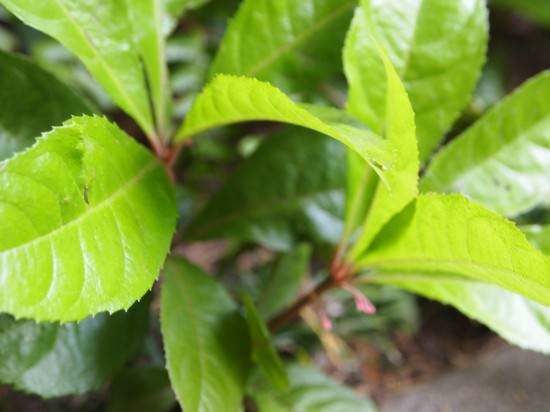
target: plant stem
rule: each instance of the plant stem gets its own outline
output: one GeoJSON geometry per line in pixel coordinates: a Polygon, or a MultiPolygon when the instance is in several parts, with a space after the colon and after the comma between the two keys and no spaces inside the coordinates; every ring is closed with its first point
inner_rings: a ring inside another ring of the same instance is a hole
{"type": "Polygon", "coordinates": [[[296,318],[303,309],[317,299],[322,294],[338,284],[336,280],[333,276],[329,276],[320,283],[313,289],[297,300],[292,306],[282,313],[269,321],[268,326],[271,331],[275,331],[296,318]]]}

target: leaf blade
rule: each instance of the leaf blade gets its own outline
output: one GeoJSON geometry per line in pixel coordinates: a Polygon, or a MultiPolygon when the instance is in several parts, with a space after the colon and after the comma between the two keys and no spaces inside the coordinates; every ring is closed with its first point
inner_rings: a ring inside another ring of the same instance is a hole
{"type": "Polygon", "coordinates": [[[106,120],[98,117],[81,117],[72,119],[44,136],[31,148],[0,164],[1,231],[12,235],[0,238],[0,309],[16,316],[45,320],[72,321],[103,311],[114,311],[128,307],[148,290],[157,276],[169,246],[175,223],[175,203],[173,189],[160,163],[147,151],[106,120]]]}

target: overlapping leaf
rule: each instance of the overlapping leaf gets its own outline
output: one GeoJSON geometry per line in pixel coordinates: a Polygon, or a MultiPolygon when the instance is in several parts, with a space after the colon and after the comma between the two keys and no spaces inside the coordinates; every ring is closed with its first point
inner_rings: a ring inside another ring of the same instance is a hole
{"type": "Polygon", "coordinates": [[[342,229],[343,201],[343,189],[345,178],[345,148],[334,140],[299,129],[294,129],[287,133],[277,134],[263,144],[233,172],[218,192],[214,194],[207,204],[192,221],[184,233],[189,239],[233,238],[258,242],[276,250],[289,250],[302,238],[333,243],[337,241],[342,229]]]}
{"type": "Polygon", "coordinates": [[[60,124],[72,115],[78,115],[92,112],[87,104],[66,86],[50,74],[24,58],[14,55],[0,52],[0,101],[6,102],[0,112],[0,160],[10,157],[13,153],[32,145],[36,137],[48,130],[55,124],[60,124]]]}
{"type": "Polygon", "coordinates": [[[168,370],[172,384],[182,408],[187,412],[241,412],[241,405],[249,364],[249,355],[248,334],[244,320],[240,315],[237,307],[225,290],[207,274],[183,260],[174,258],[167,262],[161,300],[161,328],[164,340],[168,370]]]}
{"type": "Polygon", "coordinates": [[[14,384],[18,389],[48,397],[81,394],[98,388],[109,378],[136,352],[146,333],[148,321],[149,298],[144,302],[136,304],[127,312],[118,312],[111,316],[104,314],[80,322],[61,325],[50,323],[36,323],[32,321],[17,321],[7,315],[0,315],[0,382],[14,384]]]}
{"type": "Polygon", "coordinates": [[[550,305],[550,279],[548,275],[550,268],[550,259],[529,244],[524,235],[510,222],[488,210],[467,200],[459,195],[433,195],[421,196],[388,223],[374,241],[358,264],[373,272],[373,279],[398,278],[421,274],[435,281],[453,277],[477,280],[497,285],[546,305],[550,305]]]}
{"type": "Polygon", "coordinates": [[[268,83],[245,77],[218,75],[197,97],[178,134],[177,140],[182,141],[211,128],[246,121],[273,121],[287,123],[311,129],[340,141],[355,151],[382,174],[384,169],[392,166],[394,154],[388,143],[361,126],[356,120],[335,109],[300,105],[294,102],[278,89],[268,83]]]}
{"type": "Polygon", "coordinates": [[[474,125],[436,155],[421,182],[421,190],[429,191],[461,192],[490,208],[505,215],[512,216],[528,210],[542,202],[546,203],[550,192],[549,176],[550,170],[550,102],[547,97],[550,93],[550,72],[544,72],[527,82],[485,115],[474,125]]]}
{"type": "MultiPolygon", "coordinates": [[[[417,130],[421,161],[426,159],[456,118],[470,97],[484,61],[487,39],[487,22],[485,0],[409,0],[403,1],[363,0],[360,23],[374,33],[388,54],[406,88],[416,115],[417,130]]],[[[376,134],[384,131],[387,89],[384,68],[379,62],[377,47],[368,36],[359,36],[355,42],[346,48],[345,57],[346,72],[350,85],[349,107],[352,113],[368,124],[376,134]]]]}
{"type": "Polygon", "coordinates": [[[338,70],[341,60],[339,55],[356,0],[245,0],[241,4],[224,37],[211,70],[212,74],[222,73],[248,76],[270,81],[288,91],[304,92],[305,88],[316,81],[325,80],[328,75],[338,70]]]}
{"type": "Polygon", "coordinates": [[[0,164],[0,250],[0,310],[21,317],[28,317],[40,320],[79,320],[90,314],[127,308],[150,288],[159,271],[168,250],[175,223],[175,204],[173,190],[161,164],[146,150],[105,119],[97,117],[76,117],[45,135],[31,148],[0,164]]]}
{"type": "MultiPolygon", "coordinates": [[[[379,184],[369,169],[352,157],[348,160],[348,207],[346,220],[348,233],[352,231],[359,222],[363,224],[362,232],[351,253],[354,260],[365,249],[376,234],[393,215],[398,212],[417,195],[418,170],[419,166],[414,114],[406,92],[392,64],[379,44],[375,34],[367,23],[368,4],[364,3],[357,9],[346,42],[345,55],[346,71],[352,88],[370,88],[370,85],[362,84],[362,79],[357,77],[358,62],[373,57],[385,73],[382,80],[386,83],[384,89],[387,94],[383,103],[387,106],[383,112],[382,126],[384,138],[396,149],[396,161],[392,168],[385,173],[386,185],[379,184]],[[370,50],[364,43],[366,42],[376,48],[377,55],[369,56],[370,50]]],[[[354,111],[354,101],[350,100],[349,108],[354,111]]]]}
{"type": "Polygon", "coordinates": [[[55,38],[80,58],[88,69],[111,96],[118,105],[135,118],[142,128],[150,135],[154,135],[154,126],[153,115],[149,104],[146,81],[142,68],[141,59],[145,63],[148,79],[152,87],[155,104],[160,108],[163,102],[162,94],[166,84],[161,76],[164,72],[162,50],[159,19],[159,0],[143,0],[136,6],[134,2],[113,0],[71,1],[67,0],[1,0],[0,3],[27,24],[55,38]]]}

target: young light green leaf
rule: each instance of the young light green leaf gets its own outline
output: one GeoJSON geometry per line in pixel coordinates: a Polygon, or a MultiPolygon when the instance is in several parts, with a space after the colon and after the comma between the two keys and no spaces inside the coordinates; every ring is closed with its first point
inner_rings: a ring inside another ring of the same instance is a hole
{"type": "Polygon", "coordinates": [[[544,225],[532,224],[534,225],[521,226],[520,228],[526,236],[530,243],[534,245],[546,255],[550,255],[550,225],[544,225]]]}
{"type": "Polygon", "coordinates": [[[301,283],[308,269],[312,250],[310,244],[300,244],[280,257],[275,264],[269,277],[262,289],[259,298],[257,299],[258,309],[265,320],[269,318],[292,303],[298,294],[300,290],[301,283]]]}
{"type": "MultiPolygon", "coordinates": [[[[50,0],[0,0],[1,4],[27,24],[53,37],[80,58],[87,68],[111,96],[113,100],[135,119],[147,134],[154,135],[153,119],[148,99],[146,83],[140,60],[150,61],[149,56],[139,54],[144,50],[144,42],[139,40],[130,20],[127,0],[92,0],[88,1],[50,0]]],[[[148,29],[144,35],[144,39],[151,37],[148,29]]]]}
{"type": "Polygon", "coordinates": [[[300,129],[294,129],[289,132],[276,135],[266,141],[230,175],[219,191],[213,195],[207,204],[191,222],[184,234],[190,239],[233,238],[257,242],[275,250],[289,250],[302,238],[323,242],[333,243],[338,240],[342,229],[343,190],[345,178],[345,156],[344,147],[334,140],[300,129]]]}
{"type": "Polygon", "coordinates": [[[76,117],[43,136],[33,147],[0,164],[0,292],[0,309],[15,316],[44,320],[72,321],[103,311],[114,311],[125,308],[144,295],[158,275],[169,247],[175,224],[176,212],[173,188],[160,163],[146,150],[105,119],[97,117],[76,117]]]}
{"type": "Polygon", "coordinates": [[[246,121],[272,121],[292,124],[313,130],[331,137],[343,143],[361,155],[364,159],[381,173],[393,165],[393,154],[388,143],[368,130],[358,126],[358,122],[335,109],[321,108],[300,105],[294,102],[278,89],[267,83],[250,78],[224,75],[218,75],[201,93],[194,102],[177,136],[177,141],[182,141],[211,128],[246,121]]]}
{"type": "Polygon", "coordinates": [[[71,394],[82,394],[99,388],[108,378],[112,377],[139,348],[147,331],[149,299],[144,301],[135,305],[127,312],[118,312],[111,316],[104,314],[91,318],[87,318],[81,322],[60,325],[51,323],[36,323],[32,321],[17,321],[7,315],[0,315],[0,382],[13,384],[20,390],[37,394],[43,397],[65,396],[71,394]]]}
{"type": "Polygon", "coordinates": [[[244,0],[226,32],[211,70],[212,74],[222,73],[255,77],[262,80],[270,81],[288,91],[304,92],[304,87],[338,70],[341,60],[339,54],[343,44],[344,36],[357,0],[244,0]],[[297,83],[301,87],[291,87],[297,83]]]}
{"type": "Polygon", "coordinates": [[[421,191],[461,192],[491,209],[509,216],[514,216],[530,209],[547,199],[550,194],[550,184],[548,178],[550,171],[550,103],[550,72],[544,72],[530,80],[486,114],[473,126],[467,130],[435,156],[421,183],[421,191]]]}
{"type": "MultiPolygon", "coordinates": [[[[408,0],[404,1],[390,0],[361,0],[362,11],[357,19],[355,30],[368,30],[376,35],[395,67],[406,88],[416,115],[417,131],[421,161],[425,161],[468,101],[478,78],[485,58],[488,30],[485,0],[408,0]]],[[[368,124],[376,134],[384,131],[385,112],[388,106],[385,102],[387,94],[384,68],[380,63],[377,48],[369,36],[357,36],[356,42],[348,42],[345,51],[345,66],[350,88],[349,108],[353,114],[368,124]]]]}
{"type": "Polygon", "coordinates": [[[161,328],[165,346],[167,365],[171,382],[182,408],[187,412],[240,412],[249,363],[248,335],[245,322],[238,312],[238,308],[222,286],[213,280],[209,275],[182,259],[172,258],[167,263],[161,299],[161,328]]]}
{"type": "Polygon", "coordinates": [[[255,382],[250,392],[261,412],[334,412],[338,411],[353,412],[377,412],[376,408],[372,402],[359,396],[349,389],[325,375],[320,371],[311,367],[296,365],[289,365],[287,369],[290,380],[290,389],[283,393],[273,391],[262,382],[255,382]]]}
{"type": "MultiPolygon", "coordinates": [[[[383,113],[382,126],[386,140],[396,149],[397,158],[393,167],[384,174],[388,185],[377,184],[375,178],[369,170],[352,158],[348,165],[348,186],[356,186],[348,195],[348,208],[346,238],[348,237],[359,219],[364,216],[362,232],[350,253],[352,261],[364,251],[377,233],[391,217],[408,204],[418,193],[417,186],[419,165],[417,144],[415,132],[415,117],[407,93],[394,68],[366,22],[366,4],[362,4],[356,11],[346,42],[346,60],[351,62],[363,53],[364,45],[366,41],[378,48],[377,58],[385,73],[383,80],[386,84],[384,88],[387,94],[384,101],[386,107],[383,113]]],[[[350,107],[353,108],[353,101],[350,99],[350,107]]]]}
{"type": "Polygon", "coordinates": [[[165,39],[162,32],[163,18],[163,0],[126,0],[136,46],[140,58],[143,62],[151,95],[158,132],[162,138],[167,139],[169,131],[171,118],[171,100],[165,49],[165,39]]]}
{"type": "Polygon", "coordinates": [[[400,287],[423,296],[449,304],[455,307],[466,315],[484,324],[510,342],[525,349],[533,350],[550,354],[550,307],[542,305],[517,294],[508,291],[497,286],[458,276],[430,276],[407,273],[392,275],[388,274],[371,280],[400,287]]]}
{"type": "Polygon", "coordinates": [[[279,390],[283,391],[287,390],[289,383],[286,370],[278,354],[272,344],[269,332],[263,320],[260,316],[250,296],[245,294],[242,298],[246,312],[246,319],[250,336],[253,361],[257,364],[262,372],[273,387],[279,390]]]}
{"type": "Polygon", "coordinates": [[[550,268],[550,258],[544,255],[531,245],[513,223],[459,195],[441,195],[433,194],[420,196],[385,226],[358,263],[359,267],[367,269],[373,273],[373,277],[382,281],[386,275],[391,276],[400,275],[405,277],[409,275],[421,274],[435,281],[452,276],[472,279],[494,284],[544,304],[550,306],[550,280],[547,275],[550,268]]]}
{"type": "Polygon", "coordinates": [[[0,52],[0,101],[4,102],[0,115],[0,161],[9,157],[14,153],[32,145],[37,136],[50,129],[53,124],[60,124],[72,115],[91,113],[92,111],[87,104],[65,85],[53,76],[24,58],[16,55],[0,52]]]}
{"type": "Polygon", "coordinates": [[[166,369],[162,367],[148,366],[139,367],[128,369],[116,376],[111,386],[107,412],[167,412],[174,409],[176,402],[175,396],[171,388],[169,378],[166,369]]]}

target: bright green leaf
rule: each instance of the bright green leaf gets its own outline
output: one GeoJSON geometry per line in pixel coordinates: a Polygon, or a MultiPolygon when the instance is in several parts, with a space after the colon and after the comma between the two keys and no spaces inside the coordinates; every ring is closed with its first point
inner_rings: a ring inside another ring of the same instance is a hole
{"type": "Polygon", "coordinates": [[[448,275],[434,276],[418,275],[411,273],[393,275],[389,274],[376,279],[382,283],[394,285],[426,297],[454,306],[468,316],[486,325],[508,341],[525,349],[534,350],[545,353],[550,353],[550,308],[496,286],[457,276],[448,275]]]}
{"type": "Polygon", "coordinates": [[[474,125],[457,138],[435,156],[421,183],[422,191],[453,192],[460,192],[494,210],[502,214],[513,216],[530,209],[547,199],[550,194],[550,185],[548,177],[550,173],[550,102],[548,98],[550,94],[550,72],[545,72],[530,80],[486,114],[474,125]]]}
{"type": "Polygon", "coordinates": [[[238,312],[237,306],[221,285],[214,281],[209,275],[182,259],[173,258],[167,262],[161,300],[161,327],[166,352],[167,366],[171,382],[182,408],[187,412],[240,412],[249,365],[248,335],[245,322],[238,312]]]}
{"type": "Polygon", "coordinates": [[[118,312],[112,315],[101,314],[93,318],[87,318],[81,322],[60,325],[51,323],[36,323],[32,321],[17,321],[7,315],[0,315],[0,382],[14,384],[18,389],[48,397],[85,393],[97,389],[120,369],[125,362],[136,353],[147,331],[149,299],[145,302],[136,304],[127,312],[118,312]]]}
{"type": "Polygon", "coordinates": [[[212,75],[219,73],[248,76],[270,81],[286,90],[303,92],[305,86],[318,80],[326,80],[327,75],[339,70],[341,60],[339,55],[353,8],[358,0],[244,0],[226,32],[211,70],[212,75]],[[297,87],[291,87],[290,82],[297,87]]]}
{"type": "Polygon", "coordinates": [[[360,127],[357,121],[347,117],[336,109],[322,108],[297,104],[278,89],[267,83],[250,78],[224,75],[218,75],[202,92],[196,99],[178,134],[177,140],[182,141],[209,129],[235,123],[249,121],[273,121],[287,123],[311,129],[340,141],[358,153],[375,168],[379,170],[391,167],[393,163],[393,154],[386,142],[368,130],[360,127]]]}
{"type": "Polygon", "coordinates": [[[242,297],[246,312],[246,319],[250,336],[251,347],[252,351],[252,358],[258,366],[272,386],[282,391],[287,389],[289,385],[287,373],[279,356],[272,344],[270,334],[265,323],[259,314],[250,296],[245,295],[242,297]]]}
{"type": "Polygon", "coordinates": [[[108,405],[107,412],[167,412],[174,408],[176,401],[175,396],[171,388],[170,383],[166,369],[158,367],[148,366],[142,366],[125,370],[116,377],[111,387],[108,405]]]}
{"type": "Polygon", "coordinates": [[[343,189],[345,178],[345,148],[335,141],[298,128],[293,131],[274,136],[261,145],[254,154],[242,162],[186,229],[185,234],[189,239],[234,238],[258,242],[276,250],[289,250],[301,238],[333,243],[339,238],[342,229],[343,189]]]}
{"type": "Polygon", "coordinates": [[[16,55],[0,52],[0,101],[4,102],[0,115],[0,160],[10,157],[13,153],[30,146],[41,133],[49,130],[53,124],[60,124],[73,115],[91,113],[89,106],[71,90],[53,76],[24,58],[16,55]]]}
{"type": "Polygon", "coordinates": [[[530,242],[545,254],[550,255],[550,225],[541,225],[533,224],[535,225],[522,226],[520,228],[530,242]]]}
{"type": "Polygon", "coordinates": [[[119,105],[128,113],[133,116],[147,134],[153,135],[154,126],[147,93],[146,82],[140,59],[146,61],[147,71],[151,70],[150,57],[140,54],[145,48],[145,41],[149,41],[151,25],[143,33],[145,38],[139,39],[132,25],[127,0],[76,0],[0,0],[1,4],[27,24],[53,37],[80,58],[84,64],[115,101],[119,105]]]}
{"type": "Polygon", "coordinates": [[[292,303],[300,291],[300,287],[303,279],[308,269],[312,250],[311,246],[307,244],[300,244],[281,256],[275,264],[266,282],[262,287],[261,293],[257,300],[258,309],[264,318],[269,318],[292,303]]]}
{"type": "Polygon", "coordinates": [[[376,408],[372,402],[357,395],[353,391],[330,378],[314,368],[296,365],[292,365],[287,368],[290,381],[290,389],[283,393],[271,391],[265,384],[258,383],[251,389],[250,393],[256,402],[261,412],[370,412],[377,412],[376,408]]]}
{"type": "Polygon", "coordinates": [[[43,136],[33,147],[0,164],[0,292],[0,310],[16,316],[36,319],[69,321],[81,319],[90,314],[127,308],[150,289],[159,272],[169,247],[176,217],[173,188],[160,163],[145,149],[105,119],[97,117],[76,117],[43,136]]]}
{"type": "MultiPolygon", "coordinates": [[[[362,11],[354,24],[374,33],[388,54],[405,86],[415,112],[421,161],[427,158],[457,117],[469,99],[484,63],[488,32],[485,0],[362,0],[362,11]]],[[[380,63],[377,48],[369,36],[359,35],[355,41],[347,45],[345,52],[345,66],[350,88],[349,107],[352,113],[371,127],[376,134],[384,131],[384,113],[388,106],[385,102],[387,94],[384,68],[380,63]]]]}
{"type": "Polygon", "coordinates": [[[477,280],[498,285],[513,292],[518,293],[541,303],[550,305],[550,281],[547,275],[550,268],[550,259],[529,244],[525,237],[510,221],[458,195],[442,195],[432,194],[419,197],[386,225],[373,242],[358,264],[362,268],[372,271],[372,278],[383,280],[385,276],[422,274],[436,281],[451,276],[477,280]]]}
{"type": "MultiPolygon", "coordinates": [[[[351,253],[351,259],[355,259],[366,248],[373,238],[389,219],[411,201],[417,194],[417,188],[419,164],[415,128],[415,116],[406,92],[392,64],[382,49],[378,47],[376,59],[385,72],[383,80],[386,84],[384,88],[387,94],[384,101],[386,107],[383,113],[382,126],[384,137],[396,150],[397,158],[393,167],[385,173],[386,185],[377,184],[372,172],[352,158],[348,158],[348,189],[348,207],[346,220],[347,226],[346,239],[364,214],[362,232],[351,253]]],[[[346,42],[345,56],[347,73],[353,84],[354,74],[349,72],[348,67],[353,67],[354,61],[361,58],[365,50],[365,41],[377,46],[378,42],[367,23],[366,15],[368,4],[363,4],[356,12],[346,42]]],[[[354,100],[350,100],[349,108],[353,111],[354,100]]]]}

